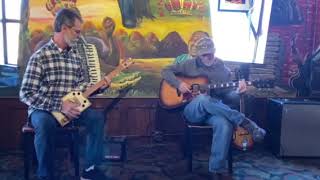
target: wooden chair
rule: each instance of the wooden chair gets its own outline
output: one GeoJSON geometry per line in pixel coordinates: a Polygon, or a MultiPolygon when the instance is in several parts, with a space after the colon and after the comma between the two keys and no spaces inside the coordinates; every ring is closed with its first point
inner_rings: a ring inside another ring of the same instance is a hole
{"type": "MultiPolygon", "coordinates": [[[[208,125],[204,123],[190,123],[184,116],[182,111],[181,114],[183,121],[184,119],[185,125],[185,143],[186,141],[185,149],[185,156],[187,156],[188,160],[188,167],[189,171],[192,171],[193,147],[192,149],[193,141],[193,131],[196,129],[212,129],[212,126],[208,125]]],[[[230,142],[229,148],[228,163],[228,169],[230,174],[232,174],[233,170],[232,166],[233,160],[233,148],[237,146],[235,146],[235,142],[239,143],[239,141],[241,142],[242,139],[241,140],[238,139],[239,137],[236,136],[238,131],[243,131],[247,132],[246,130],[236,128],[234,131],[233,138],[230,142]]],[[[243,113],[245,113],[245,99],[244,95],[240,95],[239,111],[243,113]]],[[[241,138],[248,138],[248,145],[252,146],[253,142],[252,137],[251,135],[244,135],[241,138]]],[[[240,150],[245,151],[247,150],[242,149],[240,150]]],[[[235,107],[234,107],[232,108],[237,108],[235,107]]]]}
{"type": "MultiPolygon", "coordinates": [[[[79,128],[73,125],[61,128],[58,128],[56,133],[58,134],[57,140],[58,139],[63,139],[63,141],[64,142],[56,142],[57,147],[58,146],[68,146],[71,156],[71,158],[72,162],[73,160],[75,177],[79,180],[79,133],[79,128]],[[63,136],[63,138],[58,137],[63,136]]],[[[28,121],[27,122],[22,128],[22,133],[24,157],[24,174],[25,180],[29,180],[29,173],[30,165],[32,164],[31,161],[35,159],[34,142],[34,129],[28,121]]]]}

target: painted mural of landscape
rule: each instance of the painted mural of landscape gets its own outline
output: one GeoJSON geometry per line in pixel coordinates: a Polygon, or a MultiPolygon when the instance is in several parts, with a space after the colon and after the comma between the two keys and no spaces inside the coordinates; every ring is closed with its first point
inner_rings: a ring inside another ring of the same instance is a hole
{"type": "Polygon", "coordinates": [[[112,85],[104,95],[109,96],[117,96],[119,90],[126,88],[131,88],[125,97],[157,97],[161,79],[160,72],[162,68],[172,63],[177,56],[188,53],[188,42],[192,33],[196,31],[204,31],[211,34],[209,4],[209,0],[92,0],[88,1],[84,0],[31,0],[28,5],[28,12],[25,12],[27,20],[23,39],[25,40],[23,47],[22,57],[19,62],[20,66],[25,68],[26,63],[31,54],[49,40],[53,30],[52,24],[55,12],[62,7],[75,8],[79,10],[84,20],[82,32],[88,43],[94,44],[98,52],[102,74],[102,76],[112,71],[119,63],[121,59],[132,58],[135,62],[130,68],[114,79],[112,85]]]}

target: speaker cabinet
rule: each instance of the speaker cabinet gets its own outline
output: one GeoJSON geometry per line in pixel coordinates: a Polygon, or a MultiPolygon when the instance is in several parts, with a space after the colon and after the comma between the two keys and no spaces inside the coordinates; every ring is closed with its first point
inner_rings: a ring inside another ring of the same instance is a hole
{"type": "Polygon", "coordinates": [[[311,100],[307,99],[268,99],[267,117],[269,126],[268,128],[269,132],[268,137],[269,144],[271,145],[272,152],[278,156],[285,156],[292,157],[290,156],[303,157],[320,157],[320,145],[319,141],[320,133],[320,101],[311,100]]]}

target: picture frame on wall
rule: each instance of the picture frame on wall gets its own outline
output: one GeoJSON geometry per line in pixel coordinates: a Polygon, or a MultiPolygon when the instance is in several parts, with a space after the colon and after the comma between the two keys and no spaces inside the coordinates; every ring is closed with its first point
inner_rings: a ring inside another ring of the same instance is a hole
{"type": "Polygon", "coordinates": [[[250,1],[252,0],[218,0],[218,10],[221,11],[238,12],[247,12],[249,11],[251,6],[250,5],[250,1]]]}

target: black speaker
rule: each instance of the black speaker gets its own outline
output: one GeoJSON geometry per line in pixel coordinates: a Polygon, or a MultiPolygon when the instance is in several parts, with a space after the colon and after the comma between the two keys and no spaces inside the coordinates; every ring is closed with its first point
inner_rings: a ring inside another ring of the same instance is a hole
{"type": "Polygon", "coordinates": [[[278,156],[283,157],[285,156],[290,157],[320,157],[320,145],[319,141],[320,133],[320,101],[313,100],[307,99],[274,99],[270,98],[272,99],[268,99],[267,113],[268,127],[268,141],[270,145],[272,152],[278,156]]]}

